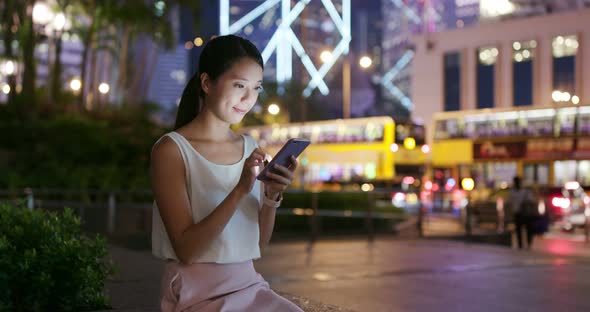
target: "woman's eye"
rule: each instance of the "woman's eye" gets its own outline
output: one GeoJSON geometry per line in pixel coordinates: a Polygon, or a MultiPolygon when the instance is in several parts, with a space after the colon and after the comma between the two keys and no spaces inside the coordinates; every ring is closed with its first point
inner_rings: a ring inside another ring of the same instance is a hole
{"type": "Polygon", "coordinates": [[[242,84],[237,83],[233,85],[235,86],[233,87],[240,88],[244,88],[244,85],[242,84]]]}
{"type": "Polygon", "coordinates": [[[264,91],[264,88],[261,86],[259,86],[255,88],[256,91],[260,93],[264,91]]]}

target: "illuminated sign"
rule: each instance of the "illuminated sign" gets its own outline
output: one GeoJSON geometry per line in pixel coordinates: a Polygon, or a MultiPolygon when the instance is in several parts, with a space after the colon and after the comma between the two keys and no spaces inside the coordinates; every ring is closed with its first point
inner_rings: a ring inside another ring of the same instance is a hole
{"type": "Polygon", "coordinates": [[[300,59],[311,78],[309,83],[303,92],[304,96],[309,96],[316,87],[324,95],[328,95],[330,90],[323,79],[336,62],[340,56],[348,54],[351,37],[351,0],[342,0],[341,11],[340,14],[332,0],[325,0],[321,1],[329,16],[342,37],[335,47],[332,52],[332,59],[322,64],[320,68],[316,68],[300,41],[292,30],[291,26],[311,0],[301,0],[292,5],[292,0],[266,0],[236,21],[230,24],[230,0],[220,0],[220,35],[234,34],[249,26],[252,21],[261,16],[277,5],[281,6],[281,16],[277,18],[278,28],[262,51],[263,59],[265,63],[276,50],[277,74],[276,78],[279,83],[292,79],[292,51],[294,50],[300,59]]]}

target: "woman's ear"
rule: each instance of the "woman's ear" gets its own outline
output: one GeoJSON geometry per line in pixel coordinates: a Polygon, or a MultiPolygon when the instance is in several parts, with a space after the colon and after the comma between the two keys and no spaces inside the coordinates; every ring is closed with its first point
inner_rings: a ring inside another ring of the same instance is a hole
{"type": "Polygon", "coordinates": [[[202,73],[200,76],[201,89],[202,89],[205,94],[208,94],[211,86],[211,80],[207,73],[202,73]]]}

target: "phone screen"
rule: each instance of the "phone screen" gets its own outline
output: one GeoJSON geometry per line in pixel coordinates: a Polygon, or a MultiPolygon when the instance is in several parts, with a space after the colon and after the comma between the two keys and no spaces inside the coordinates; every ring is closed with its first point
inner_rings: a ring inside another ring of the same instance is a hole
{"type": "Polygon", "coordinates": [[[310,141],[305,139],[290,139],[281,149],[271,161],[268,165],[267,164],[257,177],[258,180],[264,181],[270,179],[266,176],[266,172],[270,170],[271,172],[279,174],[279,171],[273,167],[275,163],[283,166],[288,168],[291,163],[290,157],[293,156],[297,158],[305,149],[310,143],[310,141]]]}

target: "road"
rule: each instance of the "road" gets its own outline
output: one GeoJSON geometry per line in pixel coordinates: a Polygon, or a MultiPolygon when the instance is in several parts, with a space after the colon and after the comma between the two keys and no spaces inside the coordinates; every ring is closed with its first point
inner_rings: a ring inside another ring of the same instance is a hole
{"type": "MultiPolygon", "coordinates": [[[[315,301],[357,311],[590,311],[590,260],[588,253],[589,246],[570,237],[550,237],[538,241],[533,251],[521,251],[508,248],[440,240],[419,240],[377,239],[372,245],[364,240],[324,240],[312,245],[304,242],[276,243],[266,250],[262,259],[256,261],[256,267],[277,291],[295,295],[315,301]],[[570,252],[568,248],[554,246],[569,246],[579,251],[570,252]]],[[[107,285],[113,301],[113,307],[119,311],[156,311],[161,263],[153,259],[148,251],[134,251],[113,246],[110,252],[120,272],[107,285]]]]}

